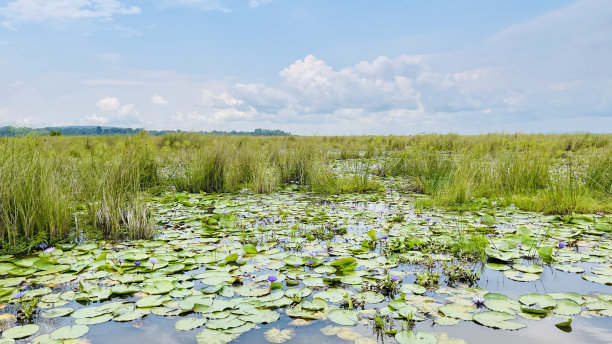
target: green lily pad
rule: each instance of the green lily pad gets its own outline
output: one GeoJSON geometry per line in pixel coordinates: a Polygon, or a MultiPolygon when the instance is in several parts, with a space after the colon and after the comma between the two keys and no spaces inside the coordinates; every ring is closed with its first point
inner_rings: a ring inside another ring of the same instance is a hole
{"type": "Polygon", "coordinates": [[[20,339],[28,337],[34,334],[39,331],[40,327],[34,324],[29,324],[21,326],[17,326],[7,329],[2,332],[2,337],[12,339],[20,339]]]}
{"type": "Polygon", "coordinates": [[[42,313],[42,316],[46,318],[51,318],[67,316],[73,312],[72,308],[65,307],[67,308],[56,308],[48,310],[42,313]]]}
{"type": "Polygon", "coordinates": [[[515,330],[520,329],[525,327],[525,324],[509,321],[515,319],[515,315],[508,313],[504,312],[492,311],[485,311],[473,315],[473,320],[477,323],[489,327],[502,329],[507,330],[515,330]]]}
{"type": "Polygon", "coordinates": [[[50,335],[51,338],[56,340],[75,339],[83,336],[89,332],[89,327],[85,325],[80,325],[76,324],[78,325],[67,326],[59,328],[51,332],[50,335]]]}
{"type": "Polygon", "coordinates": [[[534,305],[534,304],[541,308],[546,309],[553,309],[556,305],[556,301],[549,295],[544,294],[528,293],[529,294],[524,294],[519,297],[519,302],[527,306],[534,305]]]}
{"type": "Polygon", "coordinates": [[[575,301],[571,299],[556,299],[556,306],[553,313],[557,314],[567,316],[579,314],[582,312],[582,307],[575,301]]]}
{"type": "Polygon", "coordinates": [[[515,270],[508,270],[503,272],[504,276],[505,276],[510,279],[521,282],[529,282],[537,280],[540,278],[539,275],[531,273],[523,273],[519,271],[515,270]]]}
{"type": "Polygon", "coordinates": [[[198,318],[188,317],[189,318],[184,318],[176,322],[174,326],[176,330],[181,331],[188,331],[202,326],[206,323],[206,319],[202,318],[198,318]]]}
{"type": "Polygon", "coordinates": [[[414,332],[409,330],[407,331],[400,331],[395,334],[395,338],[399,344],[436,344],[438,341],[434,335],[430,333],[422,331],[414,332]]]}
{"type": "Polygon", "coordinates": [[[340,325],[352,326],[356,325],[358,321],[357,314],[353,311],[342,309],[332,309],[328,314],[328,319],[333,322],[340,325]]]}
{"type": "Polygon", "coordinates": [[[196,335],[196,340],[198,344],[223,344],[228,343],[236,339],[240,334],[230,334],[219,331],[209,329],[205,329],[200,332],[196,335]]]}

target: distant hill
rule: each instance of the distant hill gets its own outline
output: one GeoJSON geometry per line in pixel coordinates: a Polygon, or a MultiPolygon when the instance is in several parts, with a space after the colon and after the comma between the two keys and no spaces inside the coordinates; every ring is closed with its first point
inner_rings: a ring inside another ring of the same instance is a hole
{"type": "MultiPolygon", "coordinates": [[[[34,128],[5,126],[0,128],[0,137],[6,137],[25,136],[29,135],[36,136],[55,136],[59,135],[74,136],[101,136],[124,135],[133,135],[145,130],[141,128],[134,129],[132,128],[127,128],[100,126],[62,126],[56,127],[34,128]]],[[[276,129],[256,129],[253,131],[207,131],[209,132],[201,131],[196,133],[215,135],[234,135],[257,136],[291,136],[291,133],[276,129]]],[[[155,130],[146,130],[150,135],[159,136],[169,133],[189,132],[190,131],[172,130],[157,131],[155,130]]]]}

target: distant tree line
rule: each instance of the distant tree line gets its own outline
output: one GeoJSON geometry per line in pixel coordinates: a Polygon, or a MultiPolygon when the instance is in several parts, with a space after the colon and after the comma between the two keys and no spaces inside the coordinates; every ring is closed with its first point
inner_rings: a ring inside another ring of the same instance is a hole
{"type": "MultiPolygon", "coordinates": [[[[100,136],[125,135],[134,135],[145,130],[142,128],[128,128],[97,126],[66,126],[56,127],[34,128],[5,126],[0,128],[0,137],[31,136],[100,136]]],[[[200,131],[197,133],[215,135],[233,135],[256,136],[290,136],[293,134],[277,129],[256,129],[253,131],[210,131],[200,131]]],[[[161,131],[151,130],[146,130],[150,135],[159,136],[169,133],[189,132],[190,131],[172,130],[165,130],[161,131]]]]}

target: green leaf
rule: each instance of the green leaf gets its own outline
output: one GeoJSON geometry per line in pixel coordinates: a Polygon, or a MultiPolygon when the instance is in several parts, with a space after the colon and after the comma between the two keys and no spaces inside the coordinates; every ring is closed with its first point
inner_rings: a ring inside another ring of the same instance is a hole
{"type": "Polygon", "coordinates": [[[339,259],[331,263],[330,265],[338,270],[343,272],[347,271],[351,271],[355,269],[358,265],[355,258],[351,257],[347,257],[345,258],[339,259]]]}
{"type": "Polygon", "coordinates": [[[248,254],[257,254],[258,252],[257,248],[252,244],[246,244],[242,246],[242,249],[248,254]]]}
{"type": "Polygon", "coordinates": [[[4,338],[16,339],[20,339],[28,337],[34,334],[39,331],[40,327],[34,324],[29,324],[21,326],[16,326],[3,331],[1,336],[4,338]]]}
{"type": "Polygon", "coordinates": [[[66,307],[64,308],[56,308],[48,310],[42,313],[42,317],[49,318],[62,317],[70,314],[74,311],[72,310],[74,309],[66,307]]]}
{"type": "Polygon", "coordinates": [[[67,326],[59,328],[50,333],[50,337],[56,340],[75,339],[81,337],[89,332],[89,327],[85,325],[74,325],[72,326],[67,326]]]}
{"type": "Polygon", "coordinates": [[[230,334],[219,331],[209,329],[205,329],[198,333],[196,337],[197,344],[223,344],[228,343],[236,339],[240,334],[230,334]]]}
{"type": "Polygon", "coordinates": [[[328,314],[328,319],[333,322],[340,325],[354,326],[358,323],[358,319],[355,312],[343,309],[332,309],[328,314]]]}
{"type": "Polygon", "coordinates": [[[395,338],[399,344],[436,344],[438,339],[432,334],[427,332],[421,331],[415,333],[415,332],[409,330],[407,331],[401,331],[396,333],[395,338]]]}
{"type": "Polygon", "coordinates": [[[538,254],[543,261],[547,263],[551,263],[554,261],[552,257],[553,252],[553,248],[551,247],[540,247],[538,250],[538,254]]]}
{"type": "Polygon", "coordinates": [[[176,322],[174,326],[176,330],[181,331],[188,331],[202,326],[206,323],[206,319],[202,318],[198,318],[188,317],[189,318],[184,318],[176,322]]]}
{"type": "Polygon", "coordinates": [[[473,319],[475,322],[488,327],[503,329],[508,330],[515,330],[520,329],[525,327],[525,325],[521,323],[514,322],[509,320],[515,319],[515,315],[508,313],[504,312],[492,311],[485,311],[473,315],[473,319]]]}

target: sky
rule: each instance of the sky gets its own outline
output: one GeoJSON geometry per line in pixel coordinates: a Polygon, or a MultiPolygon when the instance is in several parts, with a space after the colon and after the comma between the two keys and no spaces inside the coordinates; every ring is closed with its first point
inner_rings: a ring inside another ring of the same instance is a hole
{"type": "Polygon", "coordinates": [[[387,0],[383,1],[343,0],[0,0],[0,125],[28,126],[97,125],[153,129],[216,130],[284,129],[298,135],[405,135],[426,132],[473,134],[492,132],[612,132],[612,1],[608,0],[481,0],[387,0]]]}

